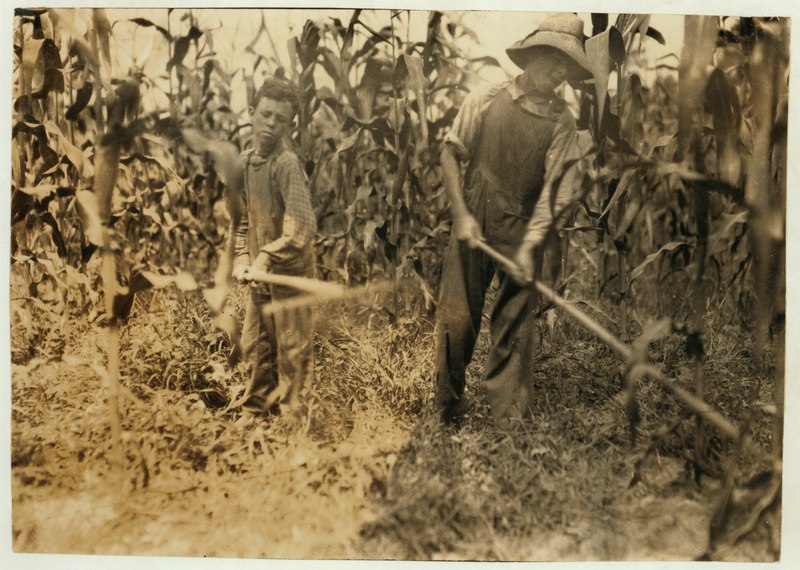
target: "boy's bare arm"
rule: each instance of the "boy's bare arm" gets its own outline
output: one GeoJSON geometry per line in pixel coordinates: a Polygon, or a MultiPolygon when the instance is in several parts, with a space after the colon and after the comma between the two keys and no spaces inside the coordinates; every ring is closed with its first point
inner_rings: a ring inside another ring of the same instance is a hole
{"type": "Polygon", "coordinates": [[[246,204],[243,185],[238,187],[232,187],[228,189],[228,202],[231,213],[231,244],[233,263],[233,278],[237,280],[242,280],[245,270],[250,264],[250,257],[248,249],[248,243],[249,221],[246,209],[246,204]]]}
{"type": "Polygon", "coordinates": [[[238,224],[231,223],[231,230],[233,250],[233,266],[234,272],[240,271],[250,265],[250,258],[247,245],[247,237],[249,229],[248,215],[244,214],[240,219],[238,224]]]}

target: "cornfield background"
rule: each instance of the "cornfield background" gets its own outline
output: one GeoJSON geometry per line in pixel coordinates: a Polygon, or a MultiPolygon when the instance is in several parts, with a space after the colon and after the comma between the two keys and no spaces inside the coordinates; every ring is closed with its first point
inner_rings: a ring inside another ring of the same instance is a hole
{"type": "Polygon", "coordinates": [[[139,10],[18,8],[13,15],[10,247],[12,537],[15,551],[251,557],[524,560],[697,559],[763,561],[780,557],[783,441],[786,211],[790,19],[771,17],[676,16],[673,23],[683,31],[681,49],[669,52],[670,39],[641,14],[583,14],[594,83],[563,88],[578,122],[584,176],[559,233],[550,236],[545,282],[630,350],[624,360],[551,302],[538,311],[536,364],[529,380],[541,396],[532,420],[499,432],[490,426],[479,379],[489,340],[482,336],[471,372],[467,420],[457,433],[441,428],[429,403],[433,365],[433,322],[442,258],[451,225],[439,165],[442,140],[467,92],[484,81],[507,76],[508,62],[481,49],[481,33],[459,12],[387,10],[292,13],[265,9],[240,12],[183,8],[139,10]],[[245,374],[236,349],[244,292],[229,282],[228,227],[243,211],[228,190],[240,177],[236,158],[249,144],[248,103],[265,76],[287,77],[297,88],[301,107],[291,137],[308,176],[319,227],[316,246],[318,277],[347,291],[339,300],[317,299],[316,378],[300,429],[281,420],[256,428],[241,423],[229,406],[241,393],[245,374]],[[295,31],[280,26],[287,20],[302,22],[295,31]]]}

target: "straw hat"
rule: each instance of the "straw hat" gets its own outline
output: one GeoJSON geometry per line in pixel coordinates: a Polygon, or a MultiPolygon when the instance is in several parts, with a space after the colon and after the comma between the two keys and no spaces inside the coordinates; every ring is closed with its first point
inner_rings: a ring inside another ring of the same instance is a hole
{"type": "Polygon", "coordinates": [[[559,13],[547,17],[536,30],[523,39],[516,42],[505,51],[513,63],[522,69],[524,69],[530,54],[536,48],[542,46],[548,46],[559,50],[571,58],[576,65],[577,72],[582,80],[589,79],[593,77],[584,49],[583,32],[584,23],[577,15],[570,13],[559,13]]]}

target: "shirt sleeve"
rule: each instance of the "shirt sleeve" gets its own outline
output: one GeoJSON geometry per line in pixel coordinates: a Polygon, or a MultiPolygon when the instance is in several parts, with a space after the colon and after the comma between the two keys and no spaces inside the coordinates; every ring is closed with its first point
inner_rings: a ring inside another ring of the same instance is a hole
{"type": "Polygon", "coordinates": [[[582,174],[580,160],[580,149],[575,121],[569,110],[565,110],[560,117],[545,162],[545,178],[542,192],[527,227],[525,241],[538,245],[542,243],[552,223],[570,203],[578,188],[582,174]]]}
{"type": "Polygon", "coordinates": [[[285,153],[276,160],[274,182],[283,200],[285,208],[281,236],[277,239],[262,247],[261,251],[265,252],[276,261],[287,261],[295,256],[312,242],[316,234],[316,219],[311,202],[311,197],[306,177],[297,158],[285,153]]]}
{"type": "Polygon", "coordinates": [[[504,84],[496,84],[476,89],[469,93],[462,104],[450,130],[444,138],[444,142],[453,146],[456,150],[459,157],[462,161],[470,160],[480,133],[482,122],[482,118],[496,94],[503,88],[504,84]]]}

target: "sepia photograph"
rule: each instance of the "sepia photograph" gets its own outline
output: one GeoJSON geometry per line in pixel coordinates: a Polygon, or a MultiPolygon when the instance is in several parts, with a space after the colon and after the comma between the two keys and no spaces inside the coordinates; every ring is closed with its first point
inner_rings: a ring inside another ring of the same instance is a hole
{"type": "Polygon", "coordinates": [[[783,563],[798,521],[784,488],[784,408],[792,387],[787,352],[787,187],[798,175],[789,150],[792,9],[752,5],[748,12],[711,3],[706,14],[615,12],[616,4],[553,7],[448,4],[423,6],[212,7],[197,6],[5,6],[10,142],[1,167],[9,188],[5,393],[9,402],[3,436],[9,544],[12,567],[88,563],[121,568],[133,556],[188,567],[201,558],[305,564],[336,561],[611,562],[783,563]]]}

